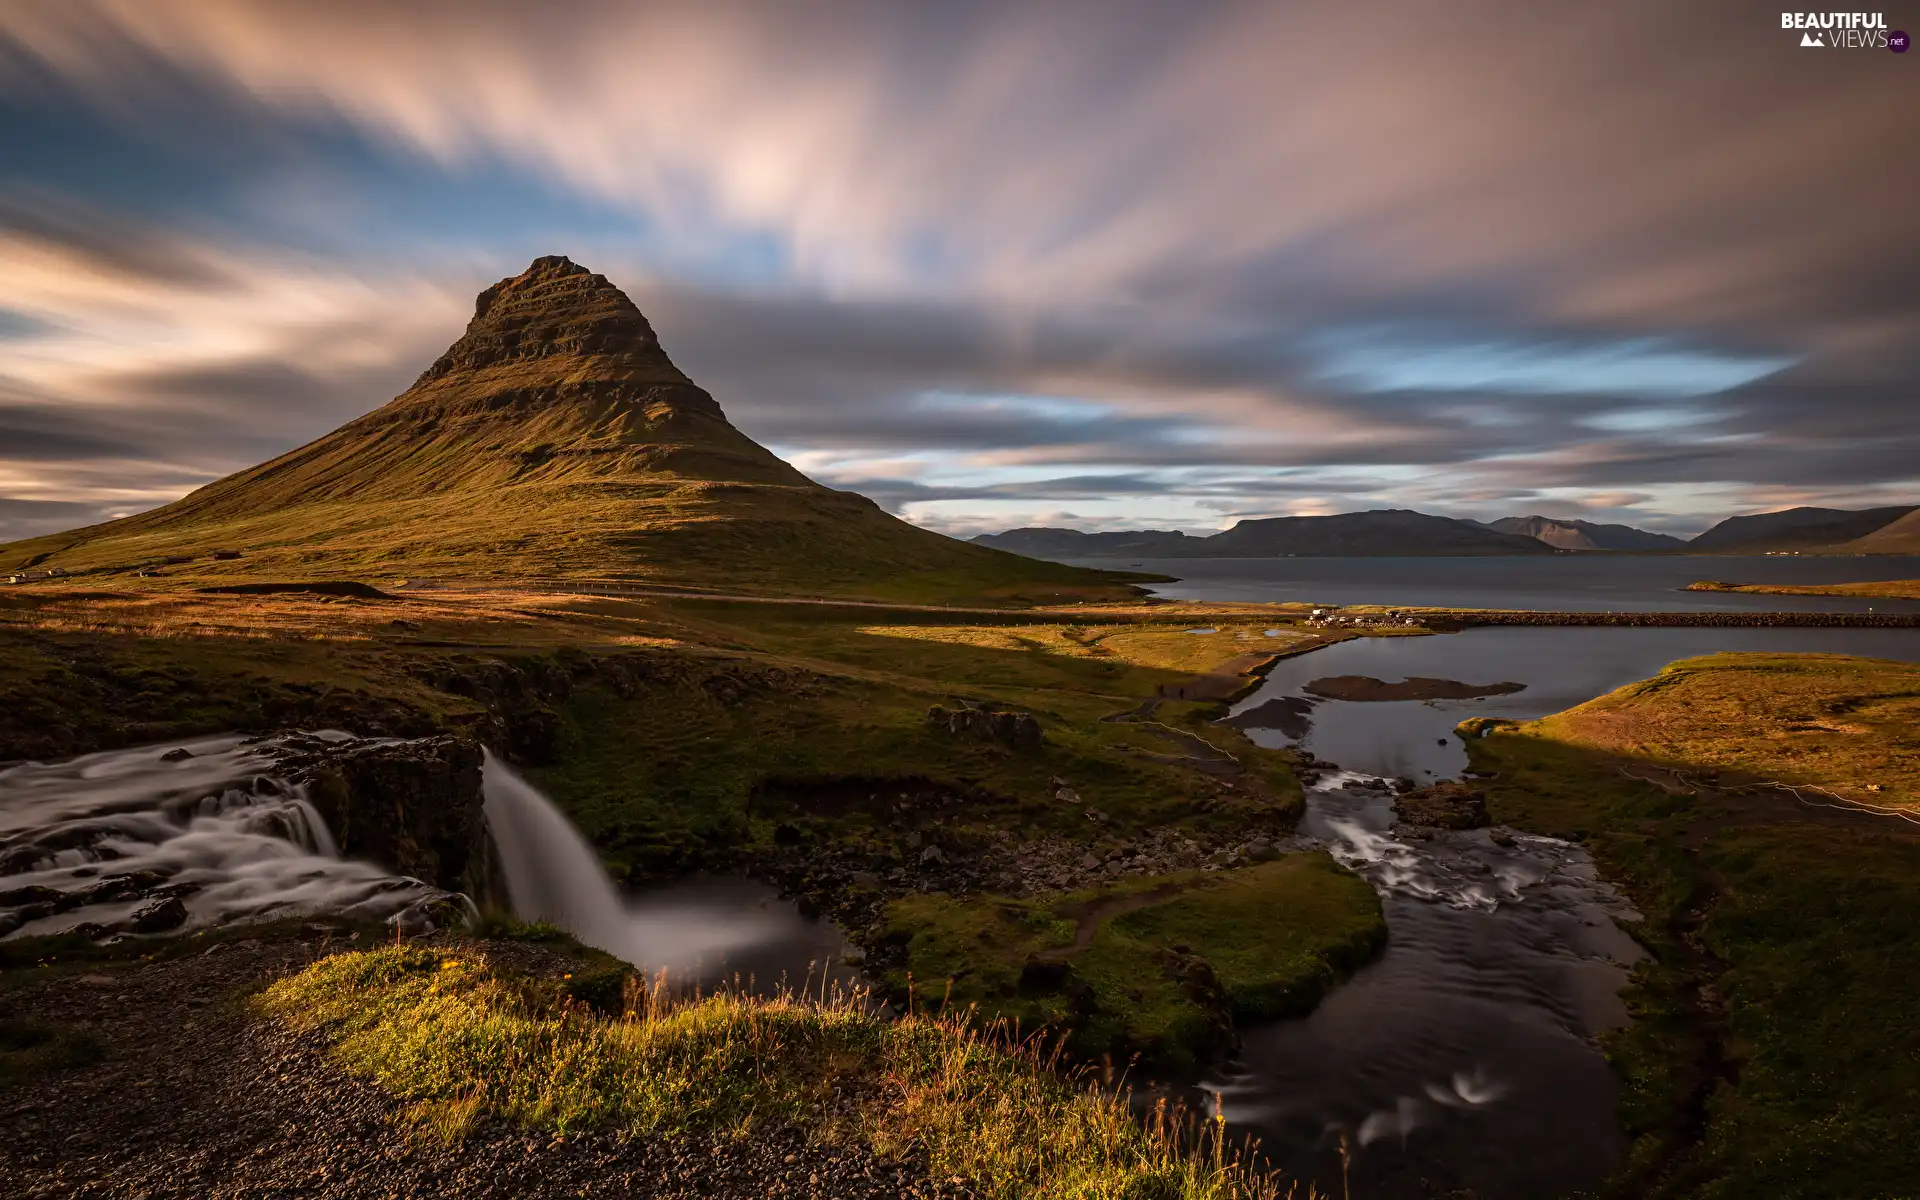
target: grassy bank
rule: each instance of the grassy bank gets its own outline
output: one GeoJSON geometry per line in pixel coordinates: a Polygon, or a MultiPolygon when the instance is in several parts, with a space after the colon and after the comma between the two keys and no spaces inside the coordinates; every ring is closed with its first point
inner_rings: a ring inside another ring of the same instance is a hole
{"type": "Polygon", "coordinates": [[[1647,918],[1635,931],[1654,953],[1627,994],[1637,1020],[1609,1039],[1608,1052],[1627,1084],[1623,1112],[1634,1141],[1632,1160],[1611,1193],[1622,1197],[1905,1197],[1920,1177],[1920,1024],[1912,1020],[1911,964],[1920,958],[1920,828],[1894,817],[1843,811],[1805,784],[1898,806],[1912,803],[1912,708],[1917,672],[1911,665],[1822,655],[1721,655],[1675,663],[1659,676],[1538,722],[1493,725],[1468,744],[1475,768],[1498,773],[1487,785],[1489,810],[1500,823],[1585,840],[1608,875],[1624,885],[1647,918]],[[1767,783],[1799,784],[1806,801],[1767,783]]]}
{"type": "Polygon", "coordinates": [[[1187,1068],[1231,1042],[1232,1020],[1282,1017],[1308,1011],[1335,982],[1377,950],[1386,936],[1378,899],[1369,885],[1318,853],[1303,853],[1239,870],[1144,877],[1072,894],[1026,900],[989,896],[961,900],[934,894],[899,899],[889,909],[889,936],[906,942],[905,962],[888,975],[889,988],[900,995],[913,988],[922,1004],[976,1010],[988,1019],[1072,1031],[1069,1047],[1079,1057],[1134,1053],[1156,1067],[1187,1068]]]}
{"type": "Polygon", "coordinates": [[[963,1177],[985,1197],[1222,1200],[1276,1195],[1274,1188],[1205,1145],[1183,1147],[1167,1128],[1137,1124],[1124,1102],[1055,1075],[1036,1044],[1013,1045],[954,1020],[917,1015],[896,1021],[876,1019],[857,1004],[717,996],[678,1004],[636,986],[625,1009],[611,1017],[569,1001],[556,982],[497,968],[482,947],[436,951],[393,948],[337,955],[267,989],[259,1005],[297,1029],[326,1031],[341,1064],[414,1102],[411,1114],[423,1135],[457,1140],[483,1114],[561,1130],[605,1124],[648,1136],[752,1134],[770,1125],[800,1125],[820,1142],[862,1142],[887,1155],[924,1155],[937,1175],[963,1177]]]}
{"type": "Polygon", "coordinates": [[[1901,580],[1815,585],[1744,584],[1715,581],[1698,581],[1688,585],[1684,590],[1774,595],[1821,595],[1877,598],[1920,599],[1920,580],[1901,580]]]}

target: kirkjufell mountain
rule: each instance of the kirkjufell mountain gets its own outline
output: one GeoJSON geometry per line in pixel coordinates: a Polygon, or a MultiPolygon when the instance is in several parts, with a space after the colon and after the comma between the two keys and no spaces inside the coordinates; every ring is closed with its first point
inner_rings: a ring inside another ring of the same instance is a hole
{"type": "Polygon", "coordinates": [[[160,563],[166,571],[304,579],[380,574],[512,582],[546,578],[597,577],[714,588],[907,598],[934,595],[1043,599],[1119,591],[1112,574],[1061,567],[950,539],[896,519],[862,496],[819,485],[729,424],[718,403],[672,363],[642,312],[613,283],[564,257],[548,256],[482,292],[466,332],[399,397],[305,446],[201,488],[176,502],[129,518],[0,547],[0,566],[117,574],[160,563]]]}

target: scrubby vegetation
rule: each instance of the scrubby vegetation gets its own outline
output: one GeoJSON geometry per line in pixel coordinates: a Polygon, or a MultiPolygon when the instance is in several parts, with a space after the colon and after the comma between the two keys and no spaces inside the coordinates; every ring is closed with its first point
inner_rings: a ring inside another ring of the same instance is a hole
{"type": "Polygon", "coordinates": [[[860,1141],[887,1155],[924,1155],[938,1175],[961,1176],[989,1197],[1202,1200],[1275,1196],[1278,1189],[1225,1153],[1217,1126],[1184,1144],[1173,1121],[1139,1124],[1123,1099],[1058,1075],[1039,1042],[1012,1043],[949,1015],[880,1019],[856,997],[758,999],[728,994],[676,1002],[661,988],[630,987],[625,1010],[611,1017],[570,1001],[552,981],[499,969],[478,946],[440,950],[390,948],[332,956],[266,990],[258,1003],[298,1029],[327,1031],[340,1063],[415,1102],[411,1114],[423,1134],[457,1140],[477,1117],[490,1114],[561,1130],[608,1124],[642,1135],[725,1134],[747,1137],[770,1125],[801,1125],[822,1141],[860,1141]]]}
{"type": "MultiPolygon", "coordinates": [[[[991,625],[968,613],[550,595],[407,593],[391,601],[306,594],[76,593],[31,589],[0,595],[0,684],[14,700],[0,715],[0,758],[45,757],[236,729],[328,728],[411,736],[443,730],[471,731],[526,764],[619,870],[645,873],[767,838],[783,822],[833,840],[894,832],[894,813],[869,806],[870,786],[851,805],[832,799],[850,777],[951,799],[938,819],[961,826],[1088,833],[1083,810],[1093,804],[1109,818],[1105,833],[1171,823],[1228,829],[1251,820],[1289,820],[1299,801],[1286,756],[1259,748],[1231,729],[1206,732],[1261,783],[1259,794],[1194,768],[1158,728],[1104,720],[1185,677],[1180,668],[1291,645],[1299,635],[1281,621],[1287,637],[1194,636],[1153,608],[1040,620],[1010,612],[991,625]],[[965,701],[1033,713],[1045,737],[1032,751],[953,736],[928,724],[929,708],[965,701]],[[1058,777],[1086,797],[1079,806],[1055,801],[1058,777]]],[[[1157,717],[1179,729],[1197,729],[1211,708],[1169,703],[1157,717]]]]}
{"type": "Polygon", "coordinates": [[[1805,654],[1722,654],[1675,662],[1651,679],[1624,688],[1537,724],[1541,736],[1686,771],[1726,773],[1721,783],[1775,781],[1825,789],[1854,802],[1879,806],[1920,805],[1920,665],[1833,655],[1805,654]]]}
{"type": "Polygon", "coordinates": [[[916,895],[897,900],[889,909],[889,936],[907,943],[905,961],[887,980],[896,995],[917,989],[921,1003],[968,1009],[1030,1029],[1071,1030],[1068,1047],[1081,1058],[1133,1053],[1157,1067],[1187,1067],[1231,1041],[1232,1020],[1290,1016],[1310,1009],[1336,980],[1378,950],[1386,935],[1378,899],[1371,886],[1318,853],[1299,853],[1262,865],[1211,874],[1196,872],[1138,878],[1088,891],[1034,899],[916,895]]]}

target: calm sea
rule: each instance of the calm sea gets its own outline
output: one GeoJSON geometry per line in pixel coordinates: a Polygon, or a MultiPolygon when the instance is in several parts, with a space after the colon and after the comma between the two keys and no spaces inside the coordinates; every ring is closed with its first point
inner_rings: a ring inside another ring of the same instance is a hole
{"type": "Polygon", "coordinates": [[[1793,585],[1920,579],[1920,556],[1843,557],[1607,556],[1564,555],[1547,558],[1521,557],[1432,558],[1076,559],[1075,565],[1148,571],[1177,577],[1181,582],[1154,586],[1154,591],[1169,598],[1253,602],[1280,601],[1576,611],[1746,610],[1858,612],[1920,612],[1920,601],[1818,596],[1784,596],[1682,591],[1685,585],[1698,580],[1793,585]]]}

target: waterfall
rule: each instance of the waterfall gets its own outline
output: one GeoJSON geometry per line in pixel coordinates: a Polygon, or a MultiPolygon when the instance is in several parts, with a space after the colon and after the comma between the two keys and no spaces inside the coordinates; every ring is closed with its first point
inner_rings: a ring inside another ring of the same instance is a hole
{"type": "Polygon", "coordinates": [[[788,975],[797,984],[813,962],[838,961],[844,954],[842,941],[830,927],[805,920],[767,886],[740,879],[697,879],[628,897],[616,886],[591,845],[549,798],[489,752],[484,763],[485,812],[515,915],[523,920],[548,922],[648,972],[666,971],[671,978],[689,984],[718,982],[757,971],[788,975]]]}
{"type": "MultiPolygon", "coordinates": [[[[428,928],[430,911],[448,903],[472,909],[466,898],[343,856],[304,788],[279,761],[291,744],[365,742],[343,733],[322,733],[260,740],[231,736],[94,754],[56,763],[26,763],[0,768],[0,937],[89,929],[95,935],[174,932],[297,913],[326,913],[399,921],[405,928],[428,928]]],[[[738,979],[776,988],[783,978],[795,986],[845,959],[845,941],[831,925],[806,918],[767,884],[741,878],[688,878],[630,897],[618,887],[587,840],[546,796],[489,752],[483,766],[484,813],[514,913],[523,920],[548,922],[651,973],[665,970],[675,982],[702,987],[738,979]]]]}
{"type": "Polygon", "coordinates": [[[570,932],[583,941],[618,954],[627,934],[628,917],[625,902],[591,845],[549,800],[488,750],[483,767],[484,814],[499,857],[513,911],[522,920],[552,923],[570,932]]]}

